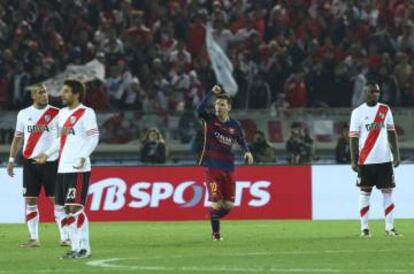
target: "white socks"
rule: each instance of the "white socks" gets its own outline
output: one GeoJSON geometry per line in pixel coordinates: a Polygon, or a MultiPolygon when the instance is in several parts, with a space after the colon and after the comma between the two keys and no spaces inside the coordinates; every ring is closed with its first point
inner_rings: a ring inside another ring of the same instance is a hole
{"type": "MultiPolygon", "coordinates": [[[[395,207],[392,198],[392,189],[382,189],[381,191],[383,195],[383,203],[385,222],[385,230],[389,231],[394,228],[394,224],[393,211],[395,207]]],[[[369,229],[368,223],[368,219],[370,204],[370,198],[371,192],[360,191],[359,202],[360,213],[361,225],[361,230],[365,229],[369,229]]]]}
{"type": "Polygon", "coordinates": [[[69,235],[68,230],[66,223],[67,220],[65,210],[63,206],[55,205],[54,214],[56,223],[57,223],[59,229],[60,235],[60,239],[61,241],[65,241],[69,239],[69,235]]]}
{"type": "Polygon", "coordinates": [[[86,215],[83,210],[82,211],[78,217],[77,227],[78,229],[79,241],[79,245],[80,249],[85,249],[89,252],[90,251],[89,236],[89,224],[88,219],[86,215]]]}
{"type": "Polygon", "coordinates": [[[82,249],[86,249],[89,253],[90,252],[88,220],[86,215],[83,210],[73,214],[69,214],[67,221],[67,225],[69,230],[69,235],[71,242],[72,251],[78,251],[82,249]]]}
{"type": "Polygon", "coordinates": [[[385,219],[385,230],[389,231],[390,230],[394,228],[393,209],[394,211],[395,206],[392,200],[392,189],[384,189],[382,190],[383,196],[384,215],[385,219]]]}
{"type": "Polygon", "coordinates": [[[368,222],[369,211],[370,205],[370,198],[371,192],[360,191],[359,200],[360,217],[361,223],[361,230],[368,229],[369,229],[368,222]]]}
{"type": "Polygon", "coordinates": [[[26,220],[28,227],[29,232],[31,240],[39,240],[38,227],[39,229],[39,215],[38,206],[36,205],[31,205],[33,206],[27,205],[26,208],[26,220]]]}

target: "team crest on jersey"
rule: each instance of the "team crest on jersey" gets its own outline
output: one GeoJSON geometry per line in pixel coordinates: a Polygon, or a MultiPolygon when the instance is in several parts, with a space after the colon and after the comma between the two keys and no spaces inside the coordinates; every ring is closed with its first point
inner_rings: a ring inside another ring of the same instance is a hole
{"type": "Polygon", "coordinates": [[[379,115],[381,119],[384,119],[385,117],[385,113],[381,112],[380,111],[379,115]]]}
{"type": "Polygon", "coordinates": [[[48,123],[50,121],[51,117],[50,115],[45,115],[45,121],[48,123]]]}
{"type": "Polygon", "coordinates": [[[76,117],[75,116],[71,116],[70,119],[70,123],[73,124],[76,122],[76,117]]]}

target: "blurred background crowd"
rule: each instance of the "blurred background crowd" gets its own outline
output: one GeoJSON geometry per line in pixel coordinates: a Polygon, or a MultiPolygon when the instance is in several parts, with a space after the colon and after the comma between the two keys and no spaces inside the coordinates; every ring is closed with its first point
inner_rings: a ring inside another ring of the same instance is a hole
{"type": "MultiPolygon", "coordinates": [[[[233,99],[233,108],[241,110],[274,110],[298,108],[320,108],[355,107],[364,101],[363,88],[367,80],[377,80],[381,88],[381,101],[395,107],[414,106],[414,72],[413,68],[414,28],[414,2],[409,0],[130,0],[0,0],[0,110],[17,110],[30,104],[30,96],[26,91],[29,86],[53,77],[63,71],[71,64],[79,65],[98,59],[105,67],[105,79],[88,82],[86,104],[99,111],[119,113],[105,124],[104,142],[123,143],[137,137],[152,143],[159,139],[164,143],[162,135],[170,113],[180,112],[175,131],[164,139],[177,139],[181,144],[197,141],[197,120],[193,110],[204,95],[216,82],[205,45],[206,25],[212,24],[214,38],[226,53],[234,66],[233,75],[240,88],[233,99]],[[160,115],[157,121],[141,119],[145,113],[160,115]],[[132,117],[125,117],[123,111],[133,111],[132,117]]],[[[285,139],[289,162],[311,162],[314,145],[308,128],[300,123],[291,123],[288,130],[291,137],[285,139]]],[[[254,128],[249,135],[249,140],[258,150],[266,148],[269,144],[267,131],[254,128]]],[[[149,145],[144,153],[158,151],[161,155],[156,161],[166,160],[168,149],[149,145]]],[[[337,151],[337,161],[344,161],[347,157],[338,153],[347,149],[344,142],[337,151]]],[[[265,158],[277,159],[271,149],[266,149],[265,158]]],[[[2,129],[2,143],[8,142],[4,136],[13,132],[2,129]]],[[[335,133],[342,137],[342,123],[335,133]]],[[[58,98],[52,98],[52,103],[59,105],[58,98]]],[[[152,158],[144,155],[145,161],[152,158]]],[[[197,150],[196,142],[192,147],[197,150]]]]}
{"type": "Polygon", "coordinates": [[[234,66],[234,76],[240,89],[234,99],[235,108],[267,108],[273,104],[279,107],[321,107],[356,106],[363,101],[362,87],[367,79],[375,79],[381,84],[383,101],[393,106],[414,106],[414,94],[413,50],[414,44],[414,3],[409,0],[226,0],[209,1],[200,0],[0,0],[0,102],[2,109],[17,109],[27,104],[24,90],[29,85],[49,78],[64,70],[68,64],[82,64],[96,58],[106,65],[106,79],[104,83],[89,83],[96,99],[92,102],[98,110],[117,110],[168,111],[194,107],[206,91],[216,82],[205,47],[205,25],[210,21],[214,29],[214,37],[228,55],[234,66]]]}

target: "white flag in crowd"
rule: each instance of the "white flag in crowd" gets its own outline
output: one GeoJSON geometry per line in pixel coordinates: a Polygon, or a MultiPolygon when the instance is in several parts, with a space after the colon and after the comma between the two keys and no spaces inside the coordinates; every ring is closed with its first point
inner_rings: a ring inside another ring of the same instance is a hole
{"type": "Polygon", "coordinates": [[[228,58],[226,54],[220,46],[214,39],[212,34],[213,30],[210,24],[208,24],[206,32],[206,43],[208,52],[218,83],[221,84],[228,95],[233,96],[237,93],[238,89],[237,83],[233,77],[233,66],[231,62],[228,58]]]}
{"type": "MultiPolygon", "coordinates": [[[[63,84],[66,79],[73,79],[82,81],[86,82],[98,79],[104,82],[105,78],[105,67],[102,63],[95,59],[83,65],[68,65],[65,71],[57,75],[42,82],[48,89],[50,96],[56,97],[59,96],[59,92],[63,84]]],[[[26,88],[30,90],[37,85],[33,85],[26,88]]]]}

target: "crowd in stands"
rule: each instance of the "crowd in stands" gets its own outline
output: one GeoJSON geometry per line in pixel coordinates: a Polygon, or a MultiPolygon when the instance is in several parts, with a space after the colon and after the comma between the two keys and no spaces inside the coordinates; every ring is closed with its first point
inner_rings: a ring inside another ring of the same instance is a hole
{"type": "Polygon", "coordinates": [[[214,30],[213,36],[227,54],[234,65],[234,76],[240,89],[234,99],[234,108],[303,107],[347,107],[359,105],[363,100],[363,87],[367,79],[376,79],[382,88],[382,101],[393,106],[414,106],[414,72],[413,68],[414,28],[414,3],[409,0],[162,0],[0,0],[0,109],[18,109],[28,104],[30,98],[25,92],[27,86],[52,77],[65,69],[68,64],[83,64],[94,59],[100,60],[106,66],[106,81],[89,83],[87,103],[98,110],[132,110],[148,112],[163,112],[194,109],[203,95],[216,81],[205,46],[205,25],[210,22],[214,30]]]}

